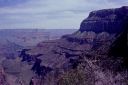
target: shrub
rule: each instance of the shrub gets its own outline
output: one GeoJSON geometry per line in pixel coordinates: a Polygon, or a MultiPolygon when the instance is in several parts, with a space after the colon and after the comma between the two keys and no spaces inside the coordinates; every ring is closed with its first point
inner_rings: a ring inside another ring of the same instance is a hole
{"type": "Polygon", "coordinates": [[[71,70],[67,72],[64,73],[61,77],[58,82],[58,85],[94,85],[93,79],[90,74],[86,73],[84,70],[76,69],[75,70],[71,70]]]}

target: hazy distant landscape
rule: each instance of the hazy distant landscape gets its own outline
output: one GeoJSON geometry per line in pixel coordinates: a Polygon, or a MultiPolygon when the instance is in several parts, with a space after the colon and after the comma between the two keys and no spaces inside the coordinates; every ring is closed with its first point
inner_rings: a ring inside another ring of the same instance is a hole
{"type": "Polygon", "coordinates": [[[1,28],[0,33],[0,39],[2,43],[2,41],[4,42],[8,41],[14,43],[18,45],[25,46],[34,46],[40,42],[47,40],[52,40],[59,39],[62,35],[69,34],[70,34],[76,31],[76,29],[4,29],[2,30],[1,28]]]}

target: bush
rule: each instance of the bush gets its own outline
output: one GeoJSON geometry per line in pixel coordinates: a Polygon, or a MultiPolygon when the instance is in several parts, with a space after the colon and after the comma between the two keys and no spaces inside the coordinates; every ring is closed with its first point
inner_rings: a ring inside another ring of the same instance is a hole
{"type": "Polygon", "coordinates": [[[84,70],[80,70],[78,69],[76,70],[77,69],[73,70],[67,72],[62,75],[58,82],[58,85],[94,85],[93,78],[92,79],[91,75],[87,74],[84,70]]]}

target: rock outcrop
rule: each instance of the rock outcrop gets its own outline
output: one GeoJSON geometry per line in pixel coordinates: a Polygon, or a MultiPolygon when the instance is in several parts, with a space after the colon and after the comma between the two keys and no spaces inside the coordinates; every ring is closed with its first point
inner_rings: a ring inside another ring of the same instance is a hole
{"type": "Polygon", "coordinates": [[[8,83],[6,79],[5,73],[3,68],[0,66],[0,85],[8,85],[8,83]]]}
{"type": "Polygon", "coordinates": [[[128,11],[127,13],[128,8],[124,6],[124,7],[119,8],[115,9],[107,9],[96,11],[91,12],[89,15],[89,17],[82,22],[80,29],[81,32],[88,31],[93,31],[97,33],[101,32],[105,31],[103,32],[114,33],[119,33],[125,29],[121,29],[123,28],[125,23],[126,23],[126,19],[128,16],[128,11]]]}

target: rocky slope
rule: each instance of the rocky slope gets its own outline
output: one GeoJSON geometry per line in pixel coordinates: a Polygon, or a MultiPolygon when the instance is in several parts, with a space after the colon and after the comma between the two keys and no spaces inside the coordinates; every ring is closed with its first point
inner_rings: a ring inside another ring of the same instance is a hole
{"type": "Polygon", "coordinates": [[[104,31],[110,33],[118,33],[119,31],[119,33],[124,29],[122,29],[125,23],[124,20],[126,20],[128,14],[126,10],[127,10],[127,7],[124,6],[124,7],[116,9],[108,9],[96,11],[91,12],[88,18],[83,21],[81,25],[80,30],[81,32],[86,31],[93,31],[99,33],[97,32],[102,32],[104,31]]]}
{"type": "Polygon", "coordinates": [[[11,42],[5,39],[1,39],[0,37],[0,51],[1,49],[0,54],[1,59],[3,57],[8,58],[12,58],[12,59],[18,56],[19,53],[16,53],[20,50],[23,49],[23,46],[21,46],[13,42],[11,42]]]}
{"type": "MultiPolygon", "coordinates": [[[[58,85],[64,85],[59,83],[58,84],[58,80],[61,76],[60,75],[65,73],[72,69],[77,69],[81,64],[84,69],[84,74],[88,74],[86,76],[87,81],[91,81],[93,83],[87,83],[90,85],[126,85],[127,77],[127,66],[127,57],[123,55],[125,54],[127,55],[126,51],[127,49],[127,39],[123,36],[127,36],[125,32],[127,31],[128,11],[128,7],[124,5],[124,7],[113,9],[106,9],[102,10],[94,11],[89,14],[89,17],[82,22],[79,30],[76,32],[72,34],[68,35],[64,35],[61,39],[55,40],[45,41],[40,43],[35,47],[31,49],[23,49],[20,55],[20,57],[22,61],[22,63],[26,63],[30,69],[27,70],[32,70],[35,74],[35,76],[31,77],[30,85],[32,85],[36,83],[35,85],[58,85]],[[123,44],[120,44],[120,40],[124,39],[122,43],[123,44]],[[90,76],[92,75],[91,79],[87,76],[91,75],[90,76]]],[[[77,84],[65,84],[68,85],[79,85],[77,84]]],[[[86,85],[84,84],[79,84],[82,85],[86,85]]]]}

